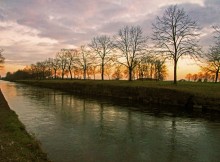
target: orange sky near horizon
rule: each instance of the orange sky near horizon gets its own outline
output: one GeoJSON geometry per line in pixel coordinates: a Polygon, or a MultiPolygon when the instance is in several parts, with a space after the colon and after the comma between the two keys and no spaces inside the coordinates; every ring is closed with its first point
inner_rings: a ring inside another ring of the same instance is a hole
{"type": "MultiPolygon", "coordinates": [[[[179,59],[177,70],[177,79],[185,79],[185,76],[189,73],[194,74],[199,72],[200,70],[199,64],[198,66],[195,62],[195,61],[187,59],[181,59],[180,61],[179,59]]],[[[25,66],[21,65],[7,64],[8,63],[4,64],[4,68],[0,71],[0,75],[3,77],[5,76],[7,72],[14,72],[18,70],[19,69],[24,69],[25,66]]],[[[168,71],[168,75],[166,79],[167,80],[173,80],[173,65],[170,60],[169,62],[166,63],[168,71]]],[[[97,76],[99,76],[98,74],[97,76]]],[[[98,77],[97,78],[98,80],[98,77]]],[[[107,80],[107,77],[106,78],[107,80]]]]}
{"type": "MultiPolygon", "coordinates": [[[[0,70],[0,75],[4,77],[7,72],[13,72],[22,69],[26,66],[39,61],[43,61],[49,58],[53,58],[60,49],[67,48],[67,49],[80,47],[82,45],[90,43],[94,37],[102,35],[112,36],[117,35],[118,30],[125,26],[140,26],[143,30],[143,34],[150,38],[152,35],[152,23],[154,23],[157,16],[161,17],[168,6],[173,5],[177,5],[181,8],[194,20],[198,22],[200,36],[199,43],[205,52],[213,43],[213,39],[215,35],[213,26],[220,25],[220,0],[156,0],[152,1],[142,0],[94,0],[90,1],[64,0],[60,1],[42,0],[0,1],[0,49],[4,49],[2,54],[6,58],[5,62],[4,69],[0,70]]],[[[178,63],[177,74],[178,80],[185,78],[186,74],[190,73],[194,74],[200,72],[200,67],[194,62],[187,59],[181,59],[178,63]]],[[[168,75],[166,80],[173,80],[173,66],[171,61],[167,63],[168,71],[168,75]]]]}

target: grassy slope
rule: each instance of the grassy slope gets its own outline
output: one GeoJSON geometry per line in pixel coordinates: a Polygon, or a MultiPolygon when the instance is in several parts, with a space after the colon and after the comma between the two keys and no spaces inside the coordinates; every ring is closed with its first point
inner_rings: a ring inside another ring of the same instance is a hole
{"type": "MultiPolygon", "coordinates": [[[[209,98],[219,98],[220,100],[220,83],[207,83],[187,82],[179,82],[178,85],[175,85],[171,82],[165,82],[145,81],[131,81],[133,82],[125,81],[120,81],[108,80],[104,81],[96,80],[72,80],[74,81],[68,80],[43,80],[42,82],[50,83],[51,82],[56,82],[61,84],[64,83],[71,83],[90,84],[99,84],[115,86],[135,87],[147,87],[154,88],[173,89],[179,91],[187,92],[193,94],[197,96],[201,96],[209,98]]],[[[35,81],[30,81],[33,82],[37,82],[35,81]]]]}
{"type": "Polygon", "coordinates": [[[23,162],[27,162],[40,161],[38,162],[48,161],[46,155],[47,154],[42,153],[42,152],[37,141],[26,132],[25,128],[21,122],[19,121],[17,116],[14,112],[14,111],[10,110],[8,105],[4,98],[0,90],[0,161],[5,162],[12,161],[23,162]]]}
{"type": "Polygon", "coordinates": [[[175,85],[171,82],[142,81],[131,81],[133,82],[126,81],[122,81],[108,80],[104,81],[98,80],[24,80],[19,82],[36,86],[57,89],[65,91],[72,93],[92,95],[95,95],[125,99],[137,101],[141,103],[148,104],[155,104],[170,105],[174,106],[183,107],[189,105],[189,109],[192,102],[193,107],[200,109],[200,110],[205,109],[220,111],[220,83],[205,83],[183,82],[179,82],[178,85],[175,85]]]}

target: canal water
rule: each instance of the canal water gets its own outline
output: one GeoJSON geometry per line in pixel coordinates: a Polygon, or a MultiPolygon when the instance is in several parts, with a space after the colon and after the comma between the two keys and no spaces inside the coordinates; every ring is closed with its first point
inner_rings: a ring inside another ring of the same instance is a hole
{"type": "Polygon", "coordinates": [[[2,81],[0,81],[0,87],[11,108],[17,113],[19,118],[26,127],[29,133],[33,134],[41,143],[43,149],[48,155],[49,159],[55,162],[71,162],[75,161],[84,162],[90,161],[99,162],[117,161],[122,162],[162,161],[203,162],[210,162],[219,161],[220,157],[220,120],[216,119],[210,120],[198,117],[191,117],[187,115],[176,115],[165,111],[157,112],[164,107],[136,107],[124,102],[117,103],[109,100],[101,99],[96,100],[84,97],[79,97],[62,92],[43,88],[33,87],[25,85],[2,81]]]}

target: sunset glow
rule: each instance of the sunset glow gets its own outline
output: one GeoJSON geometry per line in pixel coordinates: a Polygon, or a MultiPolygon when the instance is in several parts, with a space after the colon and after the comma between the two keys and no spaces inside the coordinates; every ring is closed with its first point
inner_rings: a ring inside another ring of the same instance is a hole
{"type": "MultiPolygon", "coordinates": [[[[199,25],[201,28],[200,44],[205,52],[213,42],[213,32],[212,25],[220,25],[220,1],[214,0],[156,0],[152,1],[142,0],[115,0],[111,1],[105,0],[96,0],[90,1],[84,0],[80,1],[74,0],[71,1],[67,0],[23,0],[19,1],[15,0],[1,0],[0,5],[0,49],[4,49],[3,55],[6,59],[4,69],[0,71],[0,75],[4,76],[8,71],[12,72],[23,68],[27,65],[41,61],[54,56],[60,49],[67,48],[76,48],[81,45],[89,43],[93,37],[104,34],[111,36],[117,34],[118,30],[126,25],[140,25],[147,36],[151,37],[152,33],[152,24],[155,20],[156,16],[161,16],[165,8],[171,5],[177,4],[185,9],[185,10],[193,19],[197,20],[199,25]]],[[[190,60],[181,60],[178,64],[178,79],[184,78],[187,73],[195,73],[200,70],[199,66],[194,62],[190,60]]],[[[173,78],[172,62],[168,62],[169,75],[167,79],[169,80],[173,78]]]]}

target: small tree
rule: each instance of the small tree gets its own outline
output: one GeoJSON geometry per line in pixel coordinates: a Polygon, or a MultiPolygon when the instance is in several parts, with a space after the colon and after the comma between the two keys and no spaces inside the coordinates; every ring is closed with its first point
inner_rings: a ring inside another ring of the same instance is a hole
{"type": "Polygon", "coordinates": [[[154,63],[155,65],[155,79],[160,80],[164,80],[166,78],[167,74],[167,68],[165,64],[165,60],[161,60],[157,59],[157,61],[156,59],[154,63]]]}
{"type": "Polygon", "coordinates": [[[67,67],[68,61],[67,56],[68,50],[64,49],[60,49],[62,50],[56,54],[58,55],[56,57],[59,61],[59,67],[61,68],[62,72],[62,79],[64,79],[65,72],[67,67]]]}
{"type": "Polygon", "coordinates": [[[200,35],[197,33],[198,27],[197,23],[190,18],[183,9],[179,9],[176,4],[175,6],[171,6],[166,9],[162,17],[158,17],[157,16],[156,21],[153,25],[153,39],[156,43],[158,48],[160,48],[167,58],[172,59],[174,63],[174,84],[178,83],[177,82],[177,64],[179,59],[183,56],[189,56],[197,59],[200,54],[200,48],[198,45],[197,37],[200,35]]]}
{"type": "Polygon", "coordinates": [[[56,58],[52,59],[51,65],[53,70],[54,75],[54,79],[58,78],[57,77],[57,72],[60,68],[59,60],[56,56],[56,58]]]}
{"type": "Polygon", "coordinates": [[[118,34],[119,35],[115,37],[115,46],[121,54],[118,56],[119,60],[118,62],[123,65],[127,67],[128,71],[128,80],[131,81],[132,79],[133,69],[138,65],[141,60],[141,58],[143,55],[146,49],[146,43],[147,37],[144,37],[143,34],[142,29],[138,26],[127,26],[119,30],[118,34]]]}
{"type": "Polygon", "coordinates": [[[111,38],[105,35],[102,36],[94,37],[90,45],[89,46],[91,47],[101,60],[100,67],[101,65],[101,79],[104,80],[104,68],[106,64],[110,61],[111,61],[111,59],[110,55],[113,49],[113,44],[111,38]]]}
{"type": "Polygon", "coordinates": [[[67,59],[67,69],[69,72],[71,80],[72,80],[72,70],[77,66],[75,65],[77,60],[78,55],[78,51],[75,49],[71,49],[70,51],[69,49],[66,55],[67,59]]]}
{"type": "Polygon", "coordinates": [[[215,75],[215,82],[219,81],[218,80],[218,76],[220,72],[220,42],[219,40],[211,47],[210,47],[209,51],[206,55],[206,64],[208,64],[204,67],[203,68],[204,71],[206,71],[210,72],[215,75]]]}
{"type": "Polygon", "coordinates": [[[189,81],[191,81],[192,75],[193,74],[189,73],[184,77],[189,81]]]}
{"type": "Polygon", "coordinates": [[[86,46],[81,46],[79,51],[79,55],[76,61],[77,63],[83,71],[83,79],[86,79],[86,76],[88,68],[92,63],[91,54],[91,50],[90,52],[87,48],[86,50],[86,46]]]}
{"type": "Polygon", "coordinates": [[[3,64],[5,60],[5,59],[2,54],[3,50],[4,49],[0,49],[0,71],[3,67],[2,63],[3,64]]]}

